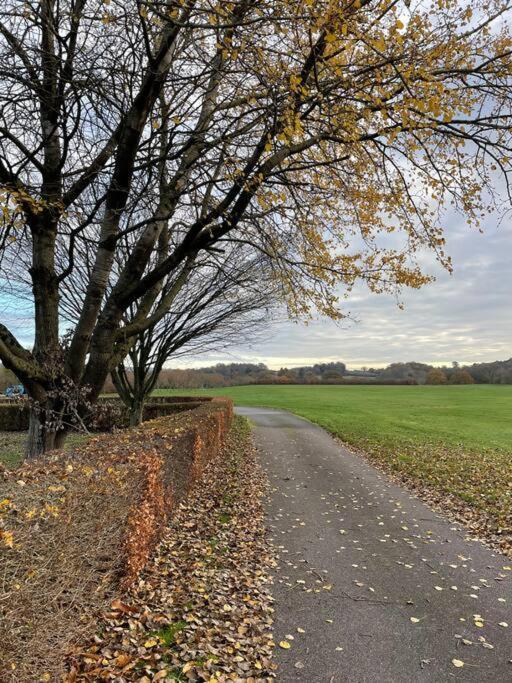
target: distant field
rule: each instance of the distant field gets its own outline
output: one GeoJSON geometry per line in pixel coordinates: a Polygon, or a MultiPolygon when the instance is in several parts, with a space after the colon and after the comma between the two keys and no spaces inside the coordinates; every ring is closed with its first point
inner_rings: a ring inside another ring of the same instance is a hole
{"type": "Polygon", "coordinates": [[[222,394],[232,397],[237,405],[276,407],[288,410],[317,423],[348,442],[358,444],[363,439],[387,444],[428,442],[432,441],[463,445],[469,448],[495,448],[512,452],[512,386],[484,385],[460,386],[287,386],[266,385],[233,387],[211,390],[190,390],[162,391],[158,393],[191,394],[222,394]]]}

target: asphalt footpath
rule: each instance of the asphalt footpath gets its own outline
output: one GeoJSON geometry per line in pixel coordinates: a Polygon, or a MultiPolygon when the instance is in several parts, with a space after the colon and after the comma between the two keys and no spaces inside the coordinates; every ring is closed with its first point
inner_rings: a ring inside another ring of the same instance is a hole
{"type": "Polygon", "coordinates": [[[248,417],[255,425],[255,439],[272,486],[267,508],[269,530],[280,559],[274,580],[277,681],[344,683],[487,682],[512,683],[512,560],[467,538],[463,528],[436,513],[409,492],[395,484],[361,458],[340,446],[327,432],[305,420],[283,411],[259,408],[237,408],[237,412],[248,417]]]}

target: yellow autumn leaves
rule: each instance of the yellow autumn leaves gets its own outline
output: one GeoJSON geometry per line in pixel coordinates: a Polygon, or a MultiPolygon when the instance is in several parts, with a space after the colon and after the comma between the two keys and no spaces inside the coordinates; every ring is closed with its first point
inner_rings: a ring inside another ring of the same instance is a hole
{"type": "MultiPolygon", "coordinates": [[[[0,543],[8,548],[12,549],[14,546],[14,535],[12,531],[4,529],[0,529],[0,543]]],[[[0,501],[0,515],[4,514],[10,510],[12,506],[12,500],[5,498],[0,501]]]]}
{"type": "Polygon", "coordinates": [[[13,548],[14,544],[14,536],[12,532],[10,531],[0,530],[0,540],[5,546],[9,548],[13,548]]]}
{"type": "MultiPolygon", "coordinates": [[[[452,265],[443,248],[438,209],[453,203],[476,227],[492,206],[484,201],[481,178],[486,177],[485,154],[471,155],[460,120],[494,106],[489,87],[512,74],[509,32],[478,29],[475,17],[490,11],[481,0],[474,1],[474,13],[463,3],[445,0],[427,8],[416,2],[414,8],[383,0],[373,3],[342,3],[331,0],[279,0],[274,3],[258,2],[241,27],[225,29],[234,4],[219,1],[196,6],[192,30],[208,55],[223,62],[217,93],[223,106],[211,123],[212,139],[227,141],[219,163],[219,188],[236,183],[253,198],[254,215],[276,264],[273,275],[280,283],[292,317],[308,317],[315,306],[324,316],[339,317],[337,294],[340,284],[347,292],[360,279],[376,293],[408,287],[419,287],[430,281],[414,263],[414,252],[430,247],[447,271],[452,265]],[[402,247],[385,252],[379,241],[381,233],[402,232],[402,247]],[[245,165],[254,149],[262,150],[261,165],[245,165]],[[224,121],[244,133],[223,131],[224,121]],[[311,239],[310,225],[315,225],[316,235],[311,239]],[[245,177],[243,168],[254,169],[245,177]],[[289,264],[301,263],[295,270],[289,264]]],[[[169,119],[182,129],[175,134],[184,136],[195,120],[185,99],[177,98],[175,118],[169,119]]],[[[145,24],[157,19],[163,8],[149,1],[140,4],[139,14],[145,24]]],[[[495,147],[493,154],[499,159],[507,156],[495,147]]],[[[153,122],[155,132],[160,130],[160,120],[153,122]]],[[[491,136],[485,123],[484,137],[491,136]]]]}

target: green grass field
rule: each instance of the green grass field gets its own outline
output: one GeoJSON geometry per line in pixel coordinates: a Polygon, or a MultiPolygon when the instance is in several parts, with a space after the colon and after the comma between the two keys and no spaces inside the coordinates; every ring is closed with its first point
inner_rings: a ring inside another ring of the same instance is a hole
{"type": "Polygon", "coordinates": [[[180,390],[160,393],[191,394],[221,394],[232,397],[237,405],[274,407],[285,409],[319,424],[347,442],[358,444],[361,439],[390,444],[428,442],[434,441],[451,444],[461,444],[469,448],[495,448],[512,452],[512,386],[485,385],[455,386],[263,386],[255,385],[196,391],[180,390]]]}
{"type": "Polygon", "coordinates": [[[362,449],[373,462],[419,492],[427,500],[447,510],[461,521],[468,523],[473,532],[508,554],[512,554],[512,386],[276,386],[245,386],[205,391],[174,391],[169,393],[223,394],[232,397],[237,405],[274,407],[285,409],[317,423],[349,444],[362,449]]]}

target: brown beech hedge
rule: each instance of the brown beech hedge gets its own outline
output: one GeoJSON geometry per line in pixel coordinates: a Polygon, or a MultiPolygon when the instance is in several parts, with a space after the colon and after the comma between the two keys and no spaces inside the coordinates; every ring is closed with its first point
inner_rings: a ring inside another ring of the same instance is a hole
{"type": "Polygon", "coordinates": [[[55,665],[88,629],[93,614],[105,608],[109,601],[133,583],[155,547],[173,507],[187,494],[207,463],[221,448],[230,425],[233,412],[232,403],[227,398],[201,402],[191,410],[143,423],[140,427],[94,438],[71,454],[57,453],[13,471],[1,471],[0,513],[0,680],[32,680],[35,672],[55,671],[55,665]]]}
{"type": "MultiPolygon", "coordinates": [[[[89,415],[85,416],[84,420],[89,430],[95,432],[111,431],[115,428],[125,428],[129,426],[129,413],[118,397],[101,397],[97,404],[93,408],[89,415]]],[[[189,410],[212,399],[204,397],[182,396],[152,396],[150,401],[144,405],[144,417],[145,421],[189,410]]],[[[24,399],[6,400],[0,399],[0,431],[27,431],[29,422],[29,409],[28,402],[24,399]]]]}

